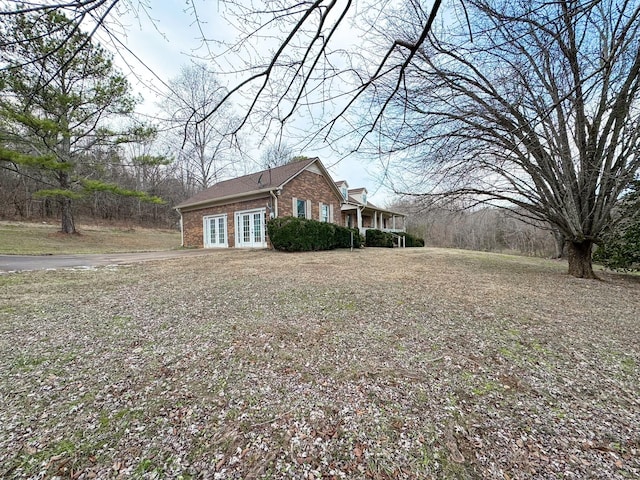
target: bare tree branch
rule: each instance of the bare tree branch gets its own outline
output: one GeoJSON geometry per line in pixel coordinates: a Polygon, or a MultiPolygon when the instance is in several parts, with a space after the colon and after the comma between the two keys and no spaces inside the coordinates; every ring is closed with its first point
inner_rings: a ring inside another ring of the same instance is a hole
{"type": "MultiPolygon", "coordinates": [[[[637,39],[640,32],[640,3],[614,0],[513,3],[505,1],[469,0],[466,5],[474,32],[474,43],[458,30],[443,38],[432,37],[405,75],[410,101],[395,100],[395,115],[385,107],[387,131],[378,132],[387,140],[386,150],[417,156],[415,169],[425,168],[431,175],[430,182],[438,187],[426,194],[468,198],[498,206],[515,205],[518,211],[552,224],[575,248],[576,254],[569,270],[580,276],[592,276],[589,247],[612,222],[611,212],[640,166],[639,116],[640,52],[637,39]]],[[[393,23],[387,38],[406,35],[402,23],[393,23]]],[[[386,85],[388,92],[396,92],[397,83],[386,85]]]]}

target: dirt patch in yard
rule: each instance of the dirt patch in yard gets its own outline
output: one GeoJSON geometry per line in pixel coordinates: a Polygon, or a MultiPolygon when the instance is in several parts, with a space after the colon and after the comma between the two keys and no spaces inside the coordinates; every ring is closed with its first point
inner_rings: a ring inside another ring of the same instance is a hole
{"type": "Polygon", "coordinates": [[[370,250],[288,254],[265,251],[225,251],[207,256],[88,271],[30,272],[0,276],[0,398],[0,478],[38,477],[243,478],[355,479],[492,478],[632,478],[640,475],[640,284],[632,277],[602,273],[605,281],[586,281],[567,277],[565,264],[537,259],[436,249],[370,250]]]}

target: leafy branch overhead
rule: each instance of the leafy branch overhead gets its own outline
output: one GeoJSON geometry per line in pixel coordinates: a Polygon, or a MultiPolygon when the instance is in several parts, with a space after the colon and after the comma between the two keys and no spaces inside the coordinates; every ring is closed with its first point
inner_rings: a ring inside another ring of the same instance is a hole
{"type": "Polygon", "coordinates": [[[145,192],[127,189],[111,183],[106,183],[99,180],[83,180],[81,183],[85,192],[89,193],[100,192],[106,192],[117,195],[136,198],[142,201],[157,204],[163,204],[166,202],[159,197],[151,195],[145,192]]]}
{"type": "Polygon", "coordinates": [[[37,156],[24,154],[4,148],[0,148],[0,162],[9,162],[15,164],[44,170],[61,171],[71,171],[72,165],[68,163],[62,163],[58,161],[54,155],[37,156]]]}

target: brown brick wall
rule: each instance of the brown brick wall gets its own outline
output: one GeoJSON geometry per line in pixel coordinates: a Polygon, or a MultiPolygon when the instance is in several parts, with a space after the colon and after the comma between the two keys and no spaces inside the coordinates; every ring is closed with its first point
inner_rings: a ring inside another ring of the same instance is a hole
{"type": "MultiPolygon", "coordinates": [[[[235,212],[260,208],[265,208],[271,197],[263,197],[257,199],[210,207],[193,211],[183,212],[183,221],[184,243],[184,247],[195,247],[204,248],[203,227],[203,217],[211,215],[227,214],[227,225],[228,243],[229,247],[235,247],[235,223],[234,216],[235,212]]],[[[266,215],[270,214],[267,208],[266,215]]]]}
{"type": "Polygon", "coordinates": [[[308,171],[304,171],[284,186],[281,194],[278,199],[278,217],[293,216],[292,201],[293,197],[304,200],[311,200],[311,206],[312,220],[320,220],[319,202],[333,206],[334,218],[334,222],[340,224],[341,220],[341,215],[340,208],[341,198],[330,185],[325,176],[308,171]]]}

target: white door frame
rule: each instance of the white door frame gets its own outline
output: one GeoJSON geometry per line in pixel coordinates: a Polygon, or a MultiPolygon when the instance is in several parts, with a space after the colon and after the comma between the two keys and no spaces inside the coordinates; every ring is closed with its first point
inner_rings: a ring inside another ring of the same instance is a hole
{"type": "Polygon", "coordinates": [[[235,231],[235,246],[238,248],[267,248],[266,235],[265,208],[257,208],[248,210],[238,211],[234,213],[235,231]],[[255,219],[259,217],[259,232],[255,228],[255,219]],[[244,222],[248,216],[248,231],[244,222]],[[249,241],[245,240],[245,234],[248,234],[249,241]]]}
{"type": "Polygon", "coordinates": [[[203,244],[204,248],[228,248],[227,214],[219,214],[217,215],[209,215],[203,217],[203,244]],[[216,238],[211,238],[211,231],[210,222],[215,222],[214,232],[216,238]],[[223,229],[223,243],[220,242],[220,233],[219,229],[221,225],[223,229]]]}

